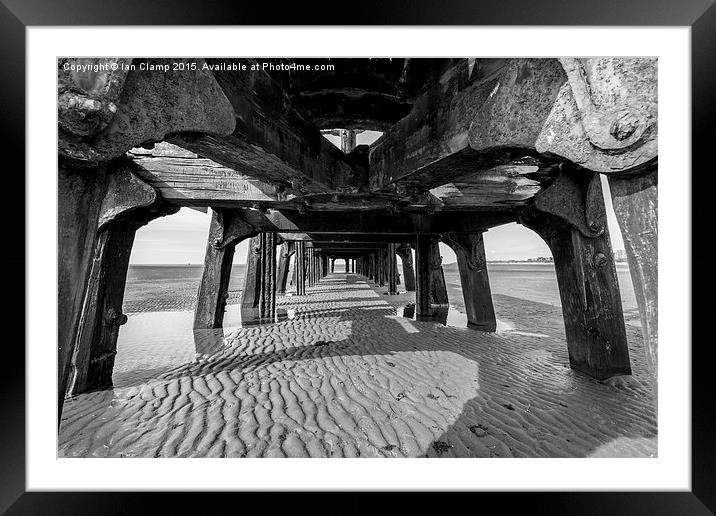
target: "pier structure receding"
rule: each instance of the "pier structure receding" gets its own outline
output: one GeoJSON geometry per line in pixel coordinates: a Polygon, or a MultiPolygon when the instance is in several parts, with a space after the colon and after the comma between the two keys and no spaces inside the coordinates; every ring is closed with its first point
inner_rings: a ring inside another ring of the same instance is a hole
{"type": "Polygon", "coordinates": [[[636,58],[524,59],[392,59],[324,59],[334,67],[328,72],[260,71],[251,59],[134,59],[160,65],[187,61],[179,68],[108,66],[95,73],[64,65],[69,61],[131,61],[127,59],[60,59],[58,63],[59,170],[58,175],[59,231],[58,246],[59,276],[58,387],[60,412],[65,395],[110,386],[119,327],[127,320],[121,310],[130,252],[136,229],[154,219],[174,213],[181,207],[211,209],[211,223],[194,322],[195,329],[216,329],[222,326],[234,249],[239,242],[250,240],[241,310],[254,310],[260,318],[271,320],[276,315],[276,297],[285,294],[290,283],[294,296],[305,296],[344,259],[350,273],[360,274],[391,293],[415,290],[416,315],[429,316],[436,306],[448,303],[438,243],[445,243],[455,250],[469,324],[479,331],[495,331],[496,325],[486,264],[483,234],[491,228],[515,221],[535,231],[552,250],[558,280],[571,367],[599,379],[631,372],[615,263],[608,233],[600,175],[607,177],[636,292],[650,369],[657,371],[657,60],[636,58]],[[372,145],[356,145],[356,135],[365,130],[384,132],[372,145]],[[341,136],[340,148],[327,141],[324,132],[341,136]]]}

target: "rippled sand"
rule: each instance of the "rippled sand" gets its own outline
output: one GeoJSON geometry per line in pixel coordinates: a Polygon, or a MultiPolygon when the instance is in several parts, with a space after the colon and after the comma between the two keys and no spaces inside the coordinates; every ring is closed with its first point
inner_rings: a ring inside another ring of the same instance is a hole
{"type": "Polygon", "coordinates": [[[113,390],[85,394],[66,400],[59,438],[60,457],[521,457],[656,456],[657,429],[638,325],[627,325],[634,377],[618,387],[606,385],[569,369],[560,308],[495,294],[498,333],[486,334],[471,329],[409,319],[395,314],[413,295],[388,296],[356,275],[335,274],[323,279],[306,297],[279,297],[279,306],[289,313],[278,323],[234,329],[229,335],[199,334],[195,345],[178,322],[156,322],[155,327],[174,327],[179,337],[136,339],[118,348],[113,390]]]}

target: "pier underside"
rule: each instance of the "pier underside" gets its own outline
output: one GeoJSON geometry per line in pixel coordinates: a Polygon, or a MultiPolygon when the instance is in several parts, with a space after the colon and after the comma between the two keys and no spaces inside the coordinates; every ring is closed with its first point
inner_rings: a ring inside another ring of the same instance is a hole
{"type": "MultiPolygon", "coordinates": [[[[548,59],[459,59],[313,59],[335,67],[331,72],[308,74],[264,70],[252,59],[187,59],[181,71],[137,71],[128,66],[97,74],[69,72],[65,61],[93,61],[61,58],[58,65],[59,149],[59,278],[58,401],[61,415],[65,397],[112,386],[118,335],[126,319],[121,310],[129,256],[135,231],[155,218],[170,215],[182,207],[212,211],[211,224],[192,329],[219,335],[224,325],[230,270],[236,244],[250,241],[241,307],[244,317],[269,325],[239,332],[218,363],[228,364],[231,374],[207,364],[208,375],[181,404],[210,403],[199,410],[241,410],[214,389],[228,381],[240,389],[245,363],[253,364],[271,389],[291,389],[287,375],[296,357],[310,356],[309,382],[336,390],[335,378],[367,383],[353,385],[362,400],[390,395],[437,396],[418,374],[412,392],[408,370],[398,393],[378,375],[361,372],[360,359],[334,378],[329,367],[341,367],[340,342],[347,341],[347,356],[356,357],[358,342],[370,349],[370,367],[385,367],[374,358],[413,352],[403,346],[418,333],[424,342],[411,359],[425,366],[446,337],[419,322],[405,323],[420,330],[405,341],[351,340],[362,317],[404,333],[406,327],[391,315],[393,299],[413,295],[415,317],[432,318],[451,303],[438,246],[443,241],[456,252],[469,333],[458,333],[443,352],[475,362],[461,373],[455,395],[466,400],[487,391],[486,410],[499,410],[497,377],[508,377],[510,364],[544,366],[538,384],[520,387],[548,390],[576,380],[571,368],[597,380],[638,373],[620,299],[600,177],[608,175],[645,330],[645,373],[657,385],[657,187],[656,60],[632,58],[548,59]],[[546,358],[515,335],[501,337],[485,262],[484,231],[515,221],[536,232],[551,248],[557,273],[564,325],[561,350],[546,358]],[[314,325],[314,318],[280,321],[280,307],[314,305],[328,334],[319,346],[300,324],[314,325]],[[271,348],[250,344],[246,355],[244,336],[254,331],[278,336],[271,348]],[[383,132],[371,145],[356,145],[356,136],[366,130],[383,132]],[[331,276],[336,259],[348,259],[349,276],[331,276]],[[505,359],[497,364],[484,359],[487,348],[505,359]],[[363,293],[378,303],[372,308],[361,306],[363,293]],[[341,136],[341,147],[331,144],[327,134],[341,136]],[[281,340],[283,331],[297,331],[295,338],[281,340]]],[[[439,434],[415,428],[415,443],[374,440],[366,453],[425,454],[439,434]]],[[[313,446],[301,431],[311,431],[306,411],[295,415],[294,434],[261,435],[262,455],[280,439],[288,446],[313,446]]],[[[433,401],[424,401],[424,414],[446,433],[460,414],[434,413],[433,401]]],[[[248,444],[220,444],[197,427],[208,445],[203,452],[246,453],[248,444]]],[[[354,395],[344,401],[359,412],[369,408],[354,395]]],[[[178,370],[180,393],[195,378],[178,370]]],[[[163,385],[140,392],[166,400],[163,385]]],[[[386,398],[382,411],[404,410],[386,398]]],[[[330,400],[312,417],[321,419],[334,401],[330,400]]],[[[518,447],[499,451],[519,455],[518,447]]],[[[361,448],[353,435],[352,452],[361,448]]]]}

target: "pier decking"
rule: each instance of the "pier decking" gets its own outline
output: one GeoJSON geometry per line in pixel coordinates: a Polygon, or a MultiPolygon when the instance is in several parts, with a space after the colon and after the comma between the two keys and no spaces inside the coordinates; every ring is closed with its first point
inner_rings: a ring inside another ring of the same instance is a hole
{"type": "MultiPolygon", "coordinates": [[[[409,315],[415,292],[387,295],[390,286],[378,287],[359,274],[330,273],[312,286],[306,286],[306,296],[277,296],[277,322],[233,327],[228,318],[223,329],[196,332],[194,341],[147,342],[117,349],[112,389],[80,394],[65,401],[59,436],[59,456],[168,457],[519,457],[656,456],[656,417],[642,339],[638,328],[628,325],[626,331],[635,374],[625,383],[600,382],[570,368],[561,309],[502,295],[493,295],[498,329],[491,334],[437,320],[417,320],[409,315]]],[[[189,334],[193,312],[184,312],[189,334]]]]}

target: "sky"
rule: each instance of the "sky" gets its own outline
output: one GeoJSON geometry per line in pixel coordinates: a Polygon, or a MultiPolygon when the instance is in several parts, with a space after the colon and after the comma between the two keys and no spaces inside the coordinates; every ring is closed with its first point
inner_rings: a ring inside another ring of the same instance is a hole
{"type": "MultiPolygon", "coordinates": [[[[182,208],[177,214],[157,219],[137,231],[130,259],[130,264],[203,264],[206,244],[211,217],[210,209],[205,213],[188,208],[182,208]]],[[[520,225],[513,223],[490,229],[484,233],[485,251],[488,260],[521,260],[543,256],[548,258],[552,254],[542,239],[534,232],[520,225]]],[[[607,179],[601,175],[612,247],[616,250],[624,248],[621,236],[613,210],[607,179]]],[[[383,133],[372,131],[366,131],[357,135],[357,144],[370,144],[383,133]]],[[[245,263],[248,239],[236,246],[234,264],[245,263]]],[[[456,261],[454,253],[447,245],[441,243],[440,246],[443,263],[451,263],[456,261]]],[[[340,137],[325,135],[335,145],[340,146],[340,137]]]]}

